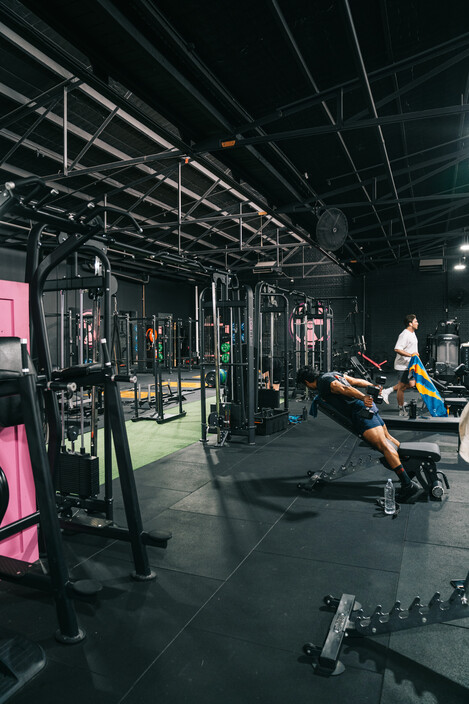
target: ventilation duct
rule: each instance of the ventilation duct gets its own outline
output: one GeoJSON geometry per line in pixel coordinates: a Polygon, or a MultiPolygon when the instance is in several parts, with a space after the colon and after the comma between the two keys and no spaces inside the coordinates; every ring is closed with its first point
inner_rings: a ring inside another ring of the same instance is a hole
{"type": "Polygon", "coordinates": [[[441,272],[445,270],[445,263],[443,258],[434,258],[430,259],[419,259],[419,270],[425,272],[441,272]]]}

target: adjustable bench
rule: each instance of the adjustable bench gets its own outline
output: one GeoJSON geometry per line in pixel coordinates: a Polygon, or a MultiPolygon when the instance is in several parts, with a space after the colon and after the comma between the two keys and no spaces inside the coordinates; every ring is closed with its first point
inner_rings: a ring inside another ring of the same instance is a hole
{"type": "MultiPolygon", "coordinates": [[[[437,443],[423,442],[401,443],[398,449],[398,454],[407,473],[411,478],[416,478],[431,500],[440,500],[444,494],[444,487],[449,488],[449,484],[445,474],[437,470],[436,465],[441,458],[440,450],[437,443]]],[[[324,414],[341,425],[347,430],[361,439],[372,449],[377,450],[365,440],[362,435],[357,433],[350,419],[319,397],[316,402],[319,410],[324,414]]],[[[309,473],[313,484],[327,476],[309,473]]]]}

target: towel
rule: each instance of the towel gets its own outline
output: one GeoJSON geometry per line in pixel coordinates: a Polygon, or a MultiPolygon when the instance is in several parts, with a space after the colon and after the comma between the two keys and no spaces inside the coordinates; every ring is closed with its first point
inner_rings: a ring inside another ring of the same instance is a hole
{"type": "Polygon", "coordinates": [[[408,368],[409,372],[413,372],[414,378],[416,382],[416,387],[420,394],[428,410],[432,417],[443,417],[448,415],[448,411],[444,404],[444,402],[430,378],[423,364],[418,356],[416,355],[411,357],[408,368]]]}

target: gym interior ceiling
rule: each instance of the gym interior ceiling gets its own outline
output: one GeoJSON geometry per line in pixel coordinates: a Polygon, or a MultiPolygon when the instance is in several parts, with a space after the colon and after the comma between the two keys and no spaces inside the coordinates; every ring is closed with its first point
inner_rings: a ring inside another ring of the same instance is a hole
{"type": "MultiPolygon", "coordinates": [[[[202,278],[210,268],[226,269],[242,277],[269,276],[296,282],[330,270],[358,275],[402,262],[439,266],[459,256],[457,248],[467,234],[468,181],[466,140],[469,82],[469,5],[466,0],[287,0],[223,1],[175,0],[0,0],[1,59],[0,64],[0,183],[35,174],[59,190],[46,207],[73,213],[90,203],[112,205],[132,213],[144,231],[139,236],[122,216],[110,214],[106,221],[114,269],[136,277],[161,272],[202,278]]],[[[29,224],[0,215],[0,247],[24,248],[29,224]]]]}

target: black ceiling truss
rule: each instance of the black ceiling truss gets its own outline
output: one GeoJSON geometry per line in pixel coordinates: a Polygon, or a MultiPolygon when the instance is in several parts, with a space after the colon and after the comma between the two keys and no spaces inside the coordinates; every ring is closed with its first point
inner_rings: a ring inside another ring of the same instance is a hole
{"type": "MultiPolygon", "coordinates": [[[[0,71],[0,177],[4,181],[30,175],[40,176],[57,190],[45,206],[67,213],[89,213],[107,203],[133,214],[144,233],[132,232],[118,213],[107,217],[113,261],[131,276],[156,271],[164,257],[171,257],[171,268],[203,269],[203,263],[248,275],[258,263],[274,261],[277,274],[295,278],[359,273],[437,253],[452,258],[460,236],[466,231],[467,187],[463,164],[469,152],[464,139],[469,95],[469,32],[464,33],[464,2],[450,0],[444,13],[436,0],[429,0],[419,18],[406,0],[331,1],[327,4],[298,0],[241,0],[229,24],[224,12],[214,13],[203,3],[187,0],[180,6],[167,0],[50,0],[46,2],[0,0],[0,34],[7,42],[0,71]],[[349,223],[347,238],[337,252],[320,247],[315,236],[318,219],[328,208],[342,209],[349,223]]],[[[11,245],[25,243],[27,222],[13,231],[2,221],[0,233],[11,245]]]]}

